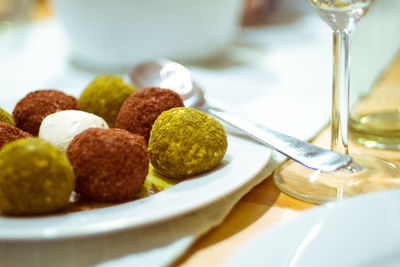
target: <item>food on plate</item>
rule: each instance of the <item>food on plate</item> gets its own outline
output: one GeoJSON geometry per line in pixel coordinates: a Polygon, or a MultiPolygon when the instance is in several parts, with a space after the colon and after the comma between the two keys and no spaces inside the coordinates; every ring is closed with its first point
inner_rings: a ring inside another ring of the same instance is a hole
{"type": "Polygon", "coordinates": [[[15,141],[5,145],[0,152],[0,212],[5,214],[14,215],[32,215],[49,213],[57,210],[70,204],[70,197],[75,185],[75,177],[72,166],[65,155],[58,149],[48,142],[39,138],[28,138],[15,141]]]}
{"type": "Polygon", "coordinates": [[[48,141],[59,148],[65,153],[69,144],[72,140],[74,136],[89,128],[100,128],[107,129],[109,128],[106,122],[100,117],[90,113],[82,111],[76,110],[66,110],[51,114],[43,120],[39,130],[39,137],[44,139],[48,141]]]}
{"type": "Polygon", "coordinates": [[[133,133],[141,135],[145,137],[146,142],[148,142],[153,123],[162,112],[175,107],[183,107],[184,105],[182,98],[175,92],[171,90],[154,87],[143,89],[133,94],[126,99],[121,108],[116,121],[116,127],[119,128],[125,129],[133,133]]]}
{"type": "Polygon", "coordinates": [[[26,132],[25,132],[14,126],[4,122],[0,122],[0,149],[6,144],[19,139],[25,138],[32,137],[32,135],[26,132]]]}
{"type": "Polygon", "coordinates": [[[1,108],[0,109],[0,122],[4,122],[9,124],[15,126],[15,122],[12,116],[13,115],[11,115],[6,111],[1,108]]]}
{"type": "Polygon", "coordinates": [[[123,79],[117,76],[107,75],[102,75],[95,78],[84,90],[79,98],[79,104],[82,110],[100,116],[107,122],[110,127],[114,127],[117,116],[122,104],[129,95],[130,95],[137,90],[131,85],[124,82],[123,79]]]}
{"type": "Polygon", "coordinates": [[[224,128],[218,121],[204,113],[195,109],[178,107],[164,112],[155,121],[151,132],[148,146],[151,163],[154,167],[156,171],[165,176],[172,178],[183,178],[201,173],[209,170],[217,166],[223,158],[227,148],[227,137],[224,128]]]}
{"type": "Polygon", "coordinates": [[[77,100],[74,97],[67,95],[60,91],[54,90],[38,90],[28,94],[22,99],[18,102],[14,109],[13,114],[15,121],[17,127],[37,137],[39,130],[39,128],[43,119],[50,114],[63,110],[75,109],[78,110],[79,108],[77,100]]]}
{"type": "Polygon", "coordinates": [[[179,183],[181,179],[207,171],[217,166],[222,159],[227,149],[227,137],[221,124],[204,113],[193,109],[185,109],[183,99],[174,91],[157,87],[149,87],[138,91],[119,77],[110,75],[102,75],[94,79],[85,89],[78,100],[58,90],[39,90],[29,93],[16,104],[12,116],[0,107],[0,214],[13,215],[35,215],[88,209],[149,196],[179,183]]]}
{"type": "Polygon", "coordinates": [[[149,171],[146,177],[145,181],[141,190],[135,197],[140,198],[148,196],[157,193],[166,189],[180,182],[180,180],[168,178],[163,176],[155,171],[153,166],[150,163],[149,170],[149,171]]]}
{"type": "Polygon", "coordinates": [[[75,136],[67,150],[67,156],[72,164],[76,175],[76,184],[75,191],[81,198],[92,201],[105,202],[118,202],[132,199],[140,190],[148,173],[149,163],[149,157],[146,142],[142,136],[134,134],[122,129],[110,129],[90,128],[75,136]]]}

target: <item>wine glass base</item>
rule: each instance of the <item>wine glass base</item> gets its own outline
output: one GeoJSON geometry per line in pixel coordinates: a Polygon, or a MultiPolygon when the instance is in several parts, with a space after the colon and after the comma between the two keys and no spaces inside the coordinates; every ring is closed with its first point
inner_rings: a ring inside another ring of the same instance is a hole
{"type": "Polygon", "coordinates": [[[327,173],[307,168],[300,164],[291,160],[278,167],[274,174],[274,180],[277,187],[287,194],[293,197],[304,201],[318,204],[330,201],[343,199],[352,196],[395,188],[400,188],[400,170],[397,166],[390,162],[366,155],[351,155],[354,163],[349,167],[341,169],[335,172],[327,173]]]}

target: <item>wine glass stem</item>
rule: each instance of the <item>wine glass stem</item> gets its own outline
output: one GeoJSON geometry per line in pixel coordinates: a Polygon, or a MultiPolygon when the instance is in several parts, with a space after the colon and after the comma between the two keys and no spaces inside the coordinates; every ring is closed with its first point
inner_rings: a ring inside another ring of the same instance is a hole
{"type": "Polygon", "coordinates": [[[349,98],[350,76],[350,33],[346,31],[337,31],[339,30],[333,32],[333,70],[332,111],[331,134],[331,150],[348,155],[348,130],[349,108],[349,98]]]}

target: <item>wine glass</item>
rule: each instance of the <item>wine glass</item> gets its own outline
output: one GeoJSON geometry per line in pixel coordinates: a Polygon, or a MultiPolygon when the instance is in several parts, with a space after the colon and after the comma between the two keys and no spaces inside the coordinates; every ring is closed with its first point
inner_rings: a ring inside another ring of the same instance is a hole
{"type": "MultiPolygon", "coordinates": [[[[284,192],[296,198],[313,203],[320,203],[365,193],[397,187],[400,187],[400,171],[398,167],[390,162],[366,155],[351,155],[353,159],[352,164],[335,172],[325,173],[318,170],[311,170],[293,161],[289,161],[279,167],[274,174],[275,184],[284,192]]],[[[350,61],[350,37],[357,23],[368,11],[374,0],[307,0],[312,7],[317,11],[319,15],[333,30],[333,65],[331,139],[331,150],[341,153],[348,154],[348,135],[349,101],[350,61]]]]}

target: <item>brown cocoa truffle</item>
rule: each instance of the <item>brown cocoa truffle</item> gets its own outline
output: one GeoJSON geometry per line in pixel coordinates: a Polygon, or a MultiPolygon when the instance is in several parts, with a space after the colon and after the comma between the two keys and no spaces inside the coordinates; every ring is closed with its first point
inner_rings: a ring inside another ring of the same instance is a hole
{"type": "Polygon", "coordinates": [[[32,135],[21,130],[16,127],[4,122],[0,122],[0,149],[6,144],[19,139],[25,138],[32,137],[32,135]]]}
{"type": "Polygon", "coordinates": [[[146,88],[130,95],[122,105],[116,121],[116,127],[128,130],[129,131],[144,136],[147,143],[148,141],[153,123],[162,112],[175,107],[183,107],[184,105],[182,98],[175,92],[171,90],[154,87],[146,88]]]}
{"type": "Polygon", "coordinates": [[[75,136],[67,150],[67,156],[73,166],[76,176],[76,183],[75,192],[83,199],[100,202],[118,202],[128,200],[133,198],[135,194],[139,192],[148,172],[149,164],[149,159],[146,142],[142,136],[134,134],[122,129],[110,129],[90,128],[75,136]]]}
{"type": "Polygon", "coordinates": [[[78,110],[79,108],[77,100],[73,97],[56,90],[38,90],[28,94],[18,102],[13,112],[13,116],[17,127],[37,137],[42,120],[50,114],[63,110],[78,110]]]}

